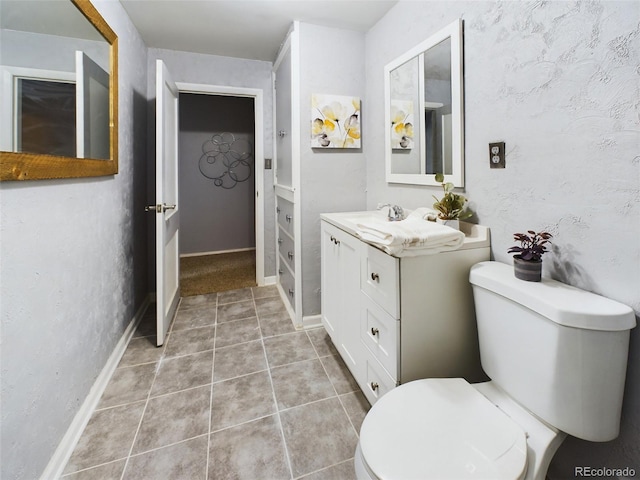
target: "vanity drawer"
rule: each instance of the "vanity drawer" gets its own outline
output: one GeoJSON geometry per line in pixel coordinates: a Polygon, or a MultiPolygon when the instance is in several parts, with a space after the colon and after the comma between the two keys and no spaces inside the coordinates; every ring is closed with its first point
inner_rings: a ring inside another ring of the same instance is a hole
{"type": "Polygon", "coordinates": [[[291,270],[295,273],[295,259],[294,255],[295,249],[294,250],[295,245],[293,240],[290,235],[286,233],[282,227],[278,227],[278,249],[282,260],[289,266],[291,270]]]}
{"type": "Polygon", "coordinates": [[[295,238],[294,231],[294,204],[280,197],[277,197],[277,207],[276,211],[277,223],[288,233],[295,238]]]}
{"type": "Polygon", "coordinates": [[[396,319],[400,319],[399,303],[398,299],[399,295],[399,263],[397,259],[367,244],[366,253],[366,258],[361,264],[361,290],[371,298],[375,298],[377,303],[387,312],[396,319]]]}
{"type": "Polygon", "coordinates": [[[285,260],[280,256],[279,263],[280,261],[278,275],[279,273],[279,282],[290,305],[292,310],[295,311],[295,278],[292,272],[285,264],[285,260]]]}
{"type": "Polygon", "coordinates": [[[361,292],[360,338],[369,351],[380,363],[393,380],[398,380],[399,337],[400,322],[384,311],[381,307],[365,294],[361,292]]]}
{"type": "Polygon", "coordinates": [[[396,387],[396,382],[388,375],[377,361],[370,355],[366,355],[365,363],[366,365],[366,370],[365,385],[360,385],[366,397],[372,405],[381,397],[396,387]]]}

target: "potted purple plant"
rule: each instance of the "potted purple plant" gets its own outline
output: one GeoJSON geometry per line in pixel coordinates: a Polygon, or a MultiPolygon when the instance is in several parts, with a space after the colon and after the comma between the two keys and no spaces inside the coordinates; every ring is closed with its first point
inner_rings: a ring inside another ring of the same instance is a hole
{"type": "Polygon", "coordinates": [[[535,232],[530,230],[525,233],[514,233],[514,240],[520,242],[520,245],[512,246],[507,253],[517,253],[514,256],[514,273],[517,278],[527,281],[541,281],[542,261],[542,255],[547,252],[547,244],[550,243],[551,234],[547,232],[535,232]]]}

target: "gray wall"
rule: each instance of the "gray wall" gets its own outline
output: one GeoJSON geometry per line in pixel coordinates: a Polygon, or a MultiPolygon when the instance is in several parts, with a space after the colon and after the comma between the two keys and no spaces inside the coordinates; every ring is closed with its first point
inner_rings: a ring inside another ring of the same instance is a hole
{"type": "MultiPolygon", "coordinates": [[[[254,147],[254,100],[250,98],[193,94],[180,94],[179,172],[180,220],[180,254],[187,254],[251,248],[255,248],[255,156],[251,156],[251,170],[240,164],[237,168],[238,178],[245,178],[245,173],[250,175],[246,181],[235,183],[233,189],[215,185],[213,180],[204,176],[200,169],[201,162],[207,175],[218,177],[226,172],[223,156],[216,156],[214,164],[208,164],[206,157],[202,159],[203,145],[211,141],[213,134],[231,133],[238,144],[235,148],[247,145],[247,141],[254,147]]],[[[223,180],[223,186],[232,186],[234,182],[227,183],[228,175],[223,180]]],[[[225,135],[221,140],[225,142],[232,137],[225,135]]],[[[227,159],[233,161],[234,156],[227,159]]],[[[219,145],[224,149],[226,145],[219,145]]]]}
{"type": "MultiPolygon", "coordinates": [[[[365,68],[364,37],[363,33],[300,23],[300,35],[301,155],[300,161],[301,175],[300,189],[301,193],[303,316],[320,314],[320,214],[341,211],[356,211],[365,209],[366,189],[366,161],[361,149],[341,149],[323,150],[311,148],[311,97],[313,93],[361,97],[361,112],[363,119],[369,114],[368,105],[365,99],[365,68]],[[327,49],[327,39],[336,47],[327,49]],[[337,48],[341,54],[336,55],[337,48]]],[[[363,131],[362,138],[366,139],[370,131],[363,131]]]]}
{"type": "MultiPolygon", "coordinates": [[[[364,117],[367,134],[363,143],[367,161],[367,204],[371,208],[384,199],[411,208],[430,205],[437,188],[388,185],[384,179],[383,100],[383,65],[459,17],[464,18],[465,77],[466,193],[476,214],[475,221],[491,228],[493,259],[507,263],[513,262],[506,251],[512,244],[512,233],[528,229],[547,229],[555,235],[553,252],[545,255],[544,274],[622,302],[640,312],[640,132],[638,128],[640,3],[628,1],[580,2],[401,2],[368,32],[366,40],[367,113],[364,117]],[[488,142],[506,141],[506,170],[489,169],[488,142]]],[[[562,445],[551,466],[550,478],[573,478],[573,466],[640,466],[640,327],[632,331],[621,435],[616,441],[600,444],[570,438],[562,445]]]]}
{"type": "MultiPolygon", "coordinates": [[[[147,69],[148,67],[147,90],[150,101],[150,119],[154,117],[156,59],[162,59],[167,66],[175,82],[263,89],[264,135],[264,154],[266,158],[273,158],[273,102],[271,72],[272,63],[268,62],[209,55],[152,48],[148,50],[147,69]]],[[[274,216],[275,212],[272,170],[264,170],[264,200],[265,250],[264,271],[266,277],[275,276],[275,247],[274,216]]],[[[154,125],[150,124],[148,133],[149,165],[155,165],[155,140],[154,125]]],[[[154,173],[149,176],[147,196],[150,203],[155,203],[155,182],[154,173]]],[[[150,278],[155,279],[155,267],[151,265],[150,278]]],[[[149,235],[153,240],[153,231],[149,235]]]]}
{"type": "Polygon", "coordinates": [[[114,176],[74,180],[2,182],[0,188],[2,208],[0,212],[0,277],[2,300],[1,318],[2,326],[1,442],[0,477],[7,480],[39,478],[115,346],[150,290],[147,280],[146,218],[144,212],[146,164],[146,48],[119,3],[105,0],[92,0],[119,37],[119,173],[114,176]]]}
{"type": "Polygon", "coordinates": [[[2,29],[0,33],[0,54],[1,64],[27,68],[34,68],[70,72],[75,72],[76,68],[75,61],[75,50],[82,50],[106,71],[110,71],[109,62],[109,50],[108,43],[74,38],[2,29]]]}

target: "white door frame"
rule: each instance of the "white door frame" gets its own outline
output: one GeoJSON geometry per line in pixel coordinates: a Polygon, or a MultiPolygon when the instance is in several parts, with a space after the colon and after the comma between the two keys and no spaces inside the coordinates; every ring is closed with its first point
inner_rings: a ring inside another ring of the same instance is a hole
{"type": "Polygon", "coordinates": [[[256,247],[256,282],[258,286],[265,286],[264,257],[265,246],[264,241],[264,127],[263,102],[263,91],[259,89],[227,86],[211,85],[175,82],[180,93],[190,93],[254,98],[255,160],[255,223],[256,237],[255,241],[256,247]]]}

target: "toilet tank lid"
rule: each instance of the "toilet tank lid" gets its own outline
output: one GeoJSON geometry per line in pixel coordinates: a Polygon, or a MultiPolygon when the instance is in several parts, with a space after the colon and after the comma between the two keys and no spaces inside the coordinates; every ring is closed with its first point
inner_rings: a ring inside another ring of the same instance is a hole
{"type": "Polygon", "coordinates": [[[559,324],[570,327],[594,330],[613,331],[628,330],[636,326],[635,314],[629,306],[596,294],[544,277],[541,282],[529,282],[515,278],[512,266],[492,261],[478,263],[471,268],[469,280],[472,284],[503,296],[530,309],[559,324]]]}

